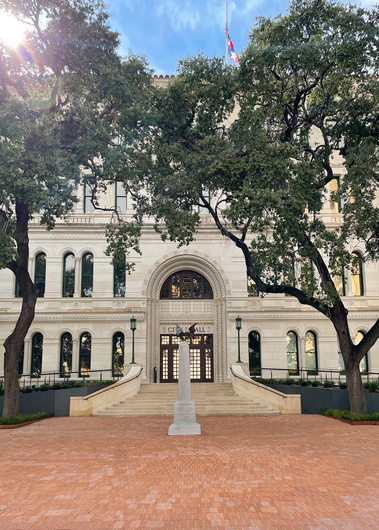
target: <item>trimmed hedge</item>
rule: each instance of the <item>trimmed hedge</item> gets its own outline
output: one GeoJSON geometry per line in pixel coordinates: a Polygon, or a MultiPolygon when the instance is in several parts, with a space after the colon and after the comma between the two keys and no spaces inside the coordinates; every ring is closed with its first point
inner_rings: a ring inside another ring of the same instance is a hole
{"type": "Polygon", "coordinates": [[[0,425],[12,425],[29,422],[46,418],[53,417],[53,413],[42,412],[32,414],[20,414],[16,416],[0,417],[0,425]]]}
{"type": "Polygon", "coordinates": [[[343,419],[353,421],[379,421],[379,412],[371,414],[355,414],[347,410],[331,409],[322,409],[321,414],[338,419],[343,419]]]}

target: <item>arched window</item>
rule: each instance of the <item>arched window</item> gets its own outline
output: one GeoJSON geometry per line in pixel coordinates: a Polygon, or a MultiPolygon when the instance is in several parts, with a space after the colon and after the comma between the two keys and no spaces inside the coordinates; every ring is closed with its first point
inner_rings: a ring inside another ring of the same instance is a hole
{"type": "Polygon", "coordinates": [[[38,253],[35,259],[35,270],[34,283],[36,287],[37,297],[44,297],[45,289],[46,264],[46,255],[43,253],[38,253]]]}
{"type": "Polygon", "coordinates": [[[287,348],[287,364],[289,375],[298,375],[299,373],[298,345],[298,340],[297,335],[294,331],[289,331],[286,336],[287,348]]]}
{"type": "MultiPolygon", "coordinates": [[[[368,354],[366,354],[362,359],[360,362],[360,372],[364,373],[369,371],[368,354]]],[[[365,335],[365,331],[358,331],[355,338],[355,345],[359,344],[365,335]]]]}
{"type": "Polygon", "coordinates": [[[248,336],[249,344],[249,365],[250,375],[256,376],[257,375],[261,375],[261,342],[259,333],[255,331],[251,331],[248,336]]]}
{"type": "Polygon", "coordinates": [[[64,256],[63,269],[63,286],[62,293],[63,297],[73,297],[75,288],[75,257],[73,253],[69,253],[64,256]]]}
{"type": "Polygon", "coordinates": [[[24,363],[24,351],[25,343],[23,342],[19,355],[18,373],[19,377],[23,375],[24,363]]]}
{"type": "Polygon", "coordinates": [[[112,376],[123,376],[124,364],[124,335],[122,332],[118,332],[113,335],[113,339],[112,344],[113,344],[112,357],[112,376]]]}
{"type": "Polygon", "coordinates": [[[70,333],[65,333],[61,335],[60,356],[60,377],[69,377],[72,371],[72,358],[73,342],[72,337],[70,333]]]}
{"type": "Polygon", "coordinates": [[[317,346],[317,342],[316,335],[312,331],[308,331],[305,335],[305,358],[307,373],[310,375],[318,375],[318,363],[317,346]]]}
{"type": "Polygon", "coordinates": [[[92,297],[93,289],[93,255],[90,253],[85,253],[82,258],[82,278],[81,297],[92,297]]]}
{"type": "Polygon", "coordinates": [[[80,340],[80,344],[79,367],[79,375],[82,377],[89,377],[90,373],[91,357],[91,333],[86,332],[81,335],[80,340]]]}
{"type": "Polygon", "coordinates": [[[199,273],[191,271],[181,271],[173,274],[165,281],[162,287],[160,295],[160,299],[213,299],[213,294],[212,289],[208,281],[199,273]]]}
{"type": "Polygon", "coordinates": [[[352,252],[351,269],[351,278],[352,292],[354,296],[364,296],[363,280],[362,261],[362,256],[357,252],[352,252]]]}
{"type": "Polygon", "coordinates": [[[119,266],[114,266],[114,297],[125,297],[126,287],[126,273],[125,262],[123,265],[119,266]]]}
{"type": "Polygon", "coordinates": [[[42,369],[42,364],[43,342],[43,337],[41,333],[37,333],[33,336],[32,340],[31,363],[31,377],[40,377],[42,369]]]}

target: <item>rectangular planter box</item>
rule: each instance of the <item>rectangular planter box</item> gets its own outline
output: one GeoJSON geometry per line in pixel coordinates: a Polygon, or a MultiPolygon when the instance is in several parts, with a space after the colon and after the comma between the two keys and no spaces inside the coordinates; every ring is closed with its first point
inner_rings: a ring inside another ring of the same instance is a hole
{"type": "MultiPolygon", "coordinates": [[[[105,387],[104,385],[96,385],[96,386],[66,389],[42,391],[27,393],[20,393],[20,413],[27,413],[48,412],[53,413],[55,417],[69,416],[70,396],[85,396],[105,387]]],[[[0,395],[0,413],[2,413],[3,407],[4,397],[0,395]]]]}
{"type": "MultiPolygon", "coordinates": [[[[343,410],[350,410],[350,405],[349,401],[348,390],[321,388],[296,386],[292,385],[274,385],[268,384],[267,386],[287,394],[301,394],[301,408],[303,414],[320,414],[322,408],[331,408],[343,410]]],[[[370,393],[366,392],[367,412],[372,413],[379,411],[379,393],[370,393]]]]}

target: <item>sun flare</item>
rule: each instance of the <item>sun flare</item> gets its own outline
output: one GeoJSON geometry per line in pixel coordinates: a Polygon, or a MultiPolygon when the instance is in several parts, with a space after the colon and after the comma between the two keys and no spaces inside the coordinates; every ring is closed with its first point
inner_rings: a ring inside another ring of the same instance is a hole
{"type": "Polygon", "coordinates": [[[0,38],[6,46],[13,47],[17,46],[21,42],[23,38],[23,29],[22,24],[11,15],[5,12],[0,12],[0,38]]]}

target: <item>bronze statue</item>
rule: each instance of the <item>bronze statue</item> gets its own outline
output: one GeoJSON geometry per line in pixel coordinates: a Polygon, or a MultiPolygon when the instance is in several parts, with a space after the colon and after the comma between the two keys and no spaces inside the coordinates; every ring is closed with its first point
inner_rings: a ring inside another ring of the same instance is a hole
{"type": "Polygon", "coordinates": [[[182,328],[177,324],[176,325],[176,336],[180,337],[182,341],[187,340],[185,339],[190,339],[191,342],[194,338],[195,336],[195,326],[198,324],[196,323],[189,327],[189,330],[185,333],[182,328]]]}

